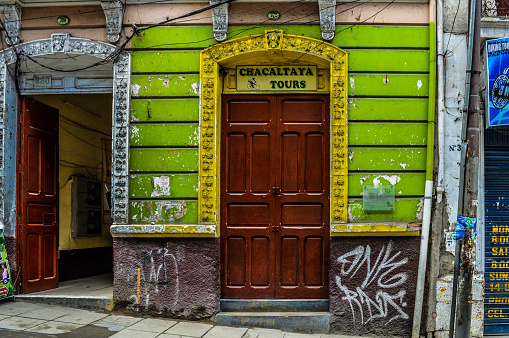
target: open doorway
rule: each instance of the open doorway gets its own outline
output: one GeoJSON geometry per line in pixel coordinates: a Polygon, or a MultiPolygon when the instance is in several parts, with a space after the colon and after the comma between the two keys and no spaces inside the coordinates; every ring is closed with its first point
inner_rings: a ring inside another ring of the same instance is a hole
{"type": "Polygon", "coordinates": [[[59,94],[55,95],[35,95],[23,97],[19,115],[18,190],[19,198],[18,239],[22,277],[21,293],[30,293],[55,288],[64,283],[99,275],[102,283],[109,280],[112,287],[113,256],[112,239],[109,229],[112,223],[111,210],[111,176],[112,94],[59,94]]]}

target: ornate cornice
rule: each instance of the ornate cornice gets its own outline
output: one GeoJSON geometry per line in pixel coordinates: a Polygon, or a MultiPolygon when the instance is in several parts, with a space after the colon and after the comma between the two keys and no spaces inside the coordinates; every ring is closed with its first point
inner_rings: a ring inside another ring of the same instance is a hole
{"type": "MultiPolygon", "coordinates": [[[[213,30],[215,39],[220,42],[226,40],[227,36],[228,24],[228,5],[227,3],[216,7],[212,9],[213,25],[213,30]]],[[[209,0],[210,5],[214,5],[223,1],[224,0],[209,0]]]]}
{"type": "Polygon", "coordinates": [[[106,19],[107,38],[111,42],[118,42],[122,28],[122,2],[118,0],[109,0],[107,1],[101,1],[101,5],[103,9],[106,19]]]}
{"type": "Polygon", "coordinates": [[[0,11],[3,15],[5,20],[5,25],[7,36],[6,40],[9,45],[14,45],[19,43],[20,32],[21,24],[21,8],[16,4],[7,4],[5,5],[0,5],[0,11]]]}
{"type": "Polygon", "coordinates": [[[275,57],[281,56],[286,52],[291,52],[295,55],[307,56],[307,60],[314,56],[322,65],[326,62],[330,65],[331,137],[331,205],[330,209],[331,223],[347,223],[348,192],[347,133],[347,85],[347,53],[339,48],[328,43],[311,38],[296,35],[284,34],[282,30],[268,30],[263,34],[249,36],[228,41],[211,47],[201,52],[201,100],[200,123],[199,174],[199,221],[203,223],[210,223],[219,224],[219,180],[217,160],[220,152],[218,145],[221,110],[219,105],[221,92],[219,70],[219,64],[227,67],[229,62],[233,62],[243,55],[250,53],[259,53],[260,58],[275,57]]]}
{"type": "MultiPolygon", "coordinates": [[[[112,191],[113,201],[112,212],[114,223],[119,225],[128,224],[128,171],[129,155],[128,150],[129,128],[129,106],[130,98],[129,94],[130,80],[130,54],[123,52],[118,57],[113,66],[113,115],[112,138],[113,151],[112,162],[112,191]]],[[[3,142],[5,130],[4,124],[6,107],[6,87],[7,65],[15,62],[18,54],[22,59],[24,54],[33,57],[62,53],[94,56],[99,59],[104,59],[117,49],[113,46],[102,42],[87,39],[70,37],[67,33],[52,34],[51,39],[36,40],[10,48],[0,53],[0,190],[0,196],[4,196],[4,188],[3,183],[5,179],[4,170],[4,149],[3,142]],[[12,49],[16,49],[17,53],[12,49]]],[[[3,212],[3,200],[0,198],[0,213],[3,212]]]]}
{"type": "Polygon", "coordinates": [[[322,34],[323,39],[329,41],[333,39],[335,34],[335,22],[336,4],[336,0],[318,0],[320,17],[320,23],[322,34]]]}

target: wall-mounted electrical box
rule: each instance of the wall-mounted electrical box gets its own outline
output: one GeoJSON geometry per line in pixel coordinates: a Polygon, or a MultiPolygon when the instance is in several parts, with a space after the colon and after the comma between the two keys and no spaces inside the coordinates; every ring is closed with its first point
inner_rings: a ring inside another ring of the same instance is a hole
{"type": "Polygon", "coordinates": [[[72,176],[71,199],[71,208],[72,212],[71,225],[71,237],[94,237],[102,235],[102,225],[108,223],[105,218],[103,222],[103,214],[109,213],[109,203],[106,202],[106,194],[110,189],[109,184],[100,181],[78,176],[72,176]]]}

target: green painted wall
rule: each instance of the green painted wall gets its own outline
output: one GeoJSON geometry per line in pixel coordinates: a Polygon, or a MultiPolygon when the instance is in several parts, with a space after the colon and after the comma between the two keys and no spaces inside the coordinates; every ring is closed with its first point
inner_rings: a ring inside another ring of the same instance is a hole
{"type": "MultiPolygon", "coordinates": [[[[429,65],[429,27],[357,26],[353,27],[337,27],[338,33],[332,43],[349,52],[349,105],[348,109],[349,131],[349,221],[354,222],[421,222],[421,203],[424,190],[426,159],[429,65]],[[362,212],[362,185],[395,184],[396,208],[393,212],[362,212]]],[[[132,223],[197,223],[198,171],[199,69],[199,51],[215,43],[211,27],[195,27],[159,27],[144,31],[142,36],[133,40],[130,171],[130,214],[132,223]]],[[[276,27],[290,33],[322,39],[319,26],[276,27]]],[[[255,28],[234,26],[229,28],[229,38],[262,33],[270,27],[255,28]]]]}

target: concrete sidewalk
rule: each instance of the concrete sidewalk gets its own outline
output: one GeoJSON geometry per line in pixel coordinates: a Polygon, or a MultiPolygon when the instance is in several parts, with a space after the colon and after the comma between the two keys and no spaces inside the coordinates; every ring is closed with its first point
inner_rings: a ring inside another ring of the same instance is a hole
{"type": "Polygon", "coordinates": [[[80,337],[100,338],[104,337],[147,338],[157,337],[166,338],[191,337],[216,338],[327,338],[331,337],[342,338],[353,338],[353,336],[316,334],[303,334],[293,333],[276,330],[242,328],[236,327],[218,326],[206,321],[195,322],[175,320],[173,319],[141,317],[111,313],[96,312],[67,307],[32,303],[20,301],[3,300],[0,304],[0,337],[57,337],[61,338],[80,337]]]}

